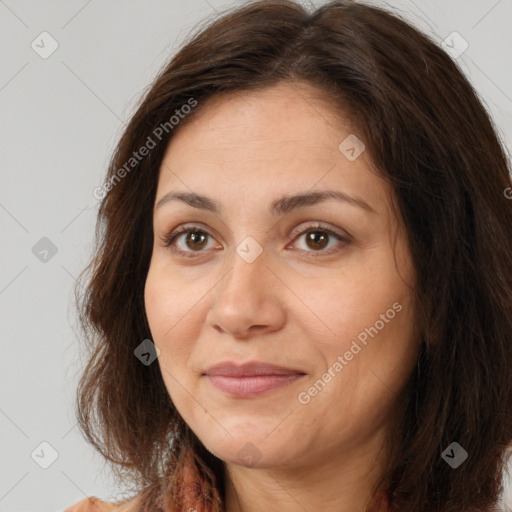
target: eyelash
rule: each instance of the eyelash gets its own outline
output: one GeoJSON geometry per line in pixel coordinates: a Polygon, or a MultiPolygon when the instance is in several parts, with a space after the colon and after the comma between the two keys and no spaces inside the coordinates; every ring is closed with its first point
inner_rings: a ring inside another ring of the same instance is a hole
{"type": "MultiPolygon", "coordinates": [[[[168,234],[163,236],[161,240],[161,245],[170,249],[174,253],[186,257],[197,257],[196,255],[206,251],[184,251],[176,248],[172,245],[179,235],[195,232],[203,233],[209,236],[211,236],[206,230],[196,225],[185,225],[180,227],[168,234]]],[[[308,233],[318,231],[325,233],[343,242],[342,246],[337,248],[333,252],[332,247],[328,250],[308,251],[304,251],[310,253],[310,257],[318,257],[331,255],[340,251],[351,242],[348,237],[344,237],[325,226],[318,224],[308,226],[299,232],[292,232],[293,239],[308,233]]]]}

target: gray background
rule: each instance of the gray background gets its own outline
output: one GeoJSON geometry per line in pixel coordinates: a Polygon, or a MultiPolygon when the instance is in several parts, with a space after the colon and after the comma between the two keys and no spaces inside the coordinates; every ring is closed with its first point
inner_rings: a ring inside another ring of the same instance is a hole
{"type": "MultiPolygon", "coordinates": [[[[91,494],[108,500],[120,497],[103,462],[79,434],[74,417],[74,394],[81,366],[72,289],[75,279],[90,257],[98,202],[91,192],[101,184],[109,156],[142,91],[196,23],[217,10],[244,2],[196,1],[81,0],[56,1],[0,0],[0,106],[1,152],[0,220],[2,243],[0,273],[1,350],[0,367],[0,511],[58,511],[91,494]],[[44,60],[30,45],[45,30],[58,42],[58,49],[44,60]],[[46,236],[58,251],[37,257],[31,249],[46,236]],[[48,442],[59,456],[46,470],[38,465],[52,462],[52,450],[40,443],[48,442]]],[[[406,0],[385,2],[440,42],[455,30],[470,44],[457,60],[485,103],[509,152],[512,145],[512,30],[512,0],[436,0],[425,2],[406,0]]]]}

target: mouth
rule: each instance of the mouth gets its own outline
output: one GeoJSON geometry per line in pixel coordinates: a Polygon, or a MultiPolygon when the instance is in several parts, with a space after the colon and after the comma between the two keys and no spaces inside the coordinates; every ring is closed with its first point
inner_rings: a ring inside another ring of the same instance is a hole
{"type": "Polygon", "coordinates": [[[260,395],[286,386],[300,379],[306,375],[303,371],[261,362],[254,362],[238,365],[232,362],[224,362],[211,367],[202,374],[214,387],[231,396],[236,397],[248,397],[260,395]]]}
{"type": "Polygon", "coordinates": [[[248,397],[255,396],[284,387],[303,377],[306,374],[290,374],[286,375],[258,375],[239,377],[215,375],[205,375],[212,385],[223,392],[236,397],[248,397]]]}

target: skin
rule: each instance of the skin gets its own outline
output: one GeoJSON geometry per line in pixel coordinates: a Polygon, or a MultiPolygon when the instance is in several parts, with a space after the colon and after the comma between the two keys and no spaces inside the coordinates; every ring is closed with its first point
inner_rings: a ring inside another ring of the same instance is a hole
{"type": "Polygon", "coordinates": [[[404,228],[392,209],[392,190],[373,169],[366,150],[352,162],[337,147],[353,131],[309,85],[283,83],[264,90],[213,97],[194,119],[180,127],[169,144],[161,166],[155,204],[169,191],[193,192],[209,196],[221,204],[223,212],[216,214],[173,200],[154,210],[153,226],[155,242],[145,288],[146,312],[154,342],[160,350],[158,361],[168,393],[180,414],[209,451],[226,463],[226,512],[354,511],[363,509],[393,452],[386,436],[395,431],[402,409],[404,391],[416,362],[419,346],[412,297],[415,278],[404,228]],[[224,361],[263,361],[302,370],[306,375],[284,387],[250,398],[235,398],[215,388],[202,372],[211,365],[224,361]],[[363,199],[375,212],[332,199],[275,217],[268,212],[269,203],[283,195],[314,191],[332,188],[363,199]],[[373,325],[397,302],[401,308],[367,343],[338,373],[332,365],[346,353],[361,332],[373,325]],[[175,254],[161,242],[171,230],[190,222],[208,234],[191,241],[184,233],[174,241],[174,247],[193,255],[189,258],[175,254]],[[305,231],[317,222],[349,239],[345,243],[328,234],[322,246],[307,240],[305,231]],[[263,251],[251,264],[235,251],[247,236],[253,236],[263,251]],[[306,405],[297,399],[331,368],[331,379],[306,405]],[[238,450],[249,450],[247,443],[252,443],[253,458],[241,458],[238,450]]]}

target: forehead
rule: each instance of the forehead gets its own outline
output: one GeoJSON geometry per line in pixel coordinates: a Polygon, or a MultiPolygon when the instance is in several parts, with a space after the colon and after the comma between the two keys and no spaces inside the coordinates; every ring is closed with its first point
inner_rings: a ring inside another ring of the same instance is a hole
{"type": "Polygon", "coordinates": [[[206,100],[204,104],[200,104],[191,122],[185,125],[182,130],[178,129],[171,143],[174,145],[185,142],[194,143],[199,139],[203,141],[196,149],[201,151],[207,149],[221,149],[227,145],[250,149],[259,146],[264,146],[275,152],[277,146],[304,144],[311,146],[337,146],[336,142],[342,133],[351,133],[351,129],[345,117],[335,113],[334,104],[328,103],[324,93],[307,84],[280,83],[271,87],[254,91],[243,91],[216,95],[206,100]],[[205,146],[211,142],[215,142],[215,148],[205,146]]]}
{"type": "Polygon", "coordinates": [[[174,188],[202,193],[215,191],[227,200],[235,191],[255,199],[260,194],[268,198],[271,189],[284,194],[307,189],[332,187],[367,198],[368,202],[384,205],[390,197],[387,183],[373,169],[367,153],[364,149],[358,158],[347,158],[345,141],[360,140],[348,121],[326,101],[321,92],[306,84],[293,84],[283,83],[266,89],[214,96],[208,100],[189,122],[178,128],[167,148],[161,167],[158,196],[174,188]]]}

